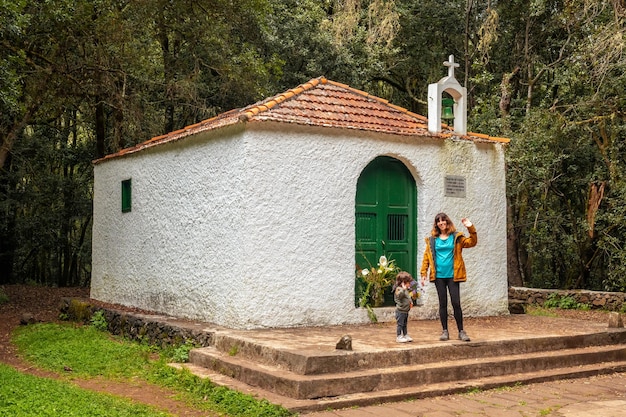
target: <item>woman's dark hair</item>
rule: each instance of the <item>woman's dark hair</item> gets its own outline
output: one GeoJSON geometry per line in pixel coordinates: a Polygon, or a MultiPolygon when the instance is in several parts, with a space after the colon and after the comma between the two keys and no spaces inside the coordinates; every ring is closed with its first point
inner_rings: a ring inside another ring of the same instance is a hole
{"type": "Polygon", "coordinates": [[[433,228],[431,234],[431,235],[436,237],[445,232],[445,233],[450,234],[456,231],[454,224],[446,213],[440,212],[435,217],[433,228]],[[443,231],[440,230],[437,224],[440,220],[445,220],[447,224],[447,230],[443,231]]]}

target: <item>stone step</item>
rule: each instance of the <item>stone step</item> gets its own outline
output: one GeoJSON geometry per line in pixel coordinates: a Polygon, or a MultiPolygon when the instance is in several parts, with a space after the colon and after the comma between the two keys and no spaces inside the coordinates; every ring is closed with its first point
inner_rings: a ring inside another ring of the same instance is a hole
{"type": "Polygon", "coordinates": [[[247,359],[257,363],[268,365],[302,375],[315,375],[400,366],[417,363],[439,363],[443,361],[493,357],[551,351],[587,346],[601,346],[619,344],[626,344],[626,331],[620,329],[614,330],[604,329],[593,333],[560,336],[528,336],[496,341],[448,342],[445,349],[441,349],[442,345],[438,342],[430,343],[417,342],[404,345],[397,345],[392,349],[357,351],[336,350],[332,348],[318,351],[289,349],[228,333],[214,335],[214,349],[228,355],[236,354],[237,358],[247,359]]]}
{"type": "Polygon", "coordinates": [[[238,380],[211,370],[205,367],[189,363],[171,365],[178,368],[184,368],[202,378],[208,378],[218,386],[224,386],[255,397],[264,399],[274,404],[280,405],[294,412],[304,413],[352,407],[361,407],[390,402],[397,402],[425,398],[478,391],[504,387],[510,387],[557,380],[572,379],[619,372],[626,372],[626,361],[615,361],[544,370],[532,372],[518,373],[466,380],[414,385],[401,388],[378,391],[362,392],[338,396],[313,399],[297,399],[281,395],[273,391],[249,385],[238,380]]]}
{"type": "MultiPolygon", "coordinates": [[[[283,367],[281,363],[273,364],[263,363],[238,355],[230,355],[213,347],[195,349],[190,352],[190,364],[204,367],[240,381],[248,385],[270,391],[283,396],[298,399],[313,399],[385,391],[443,383],[450,383],[476,380],[481,378],[502,377],[513,374],[521,374],[576,367],[609,362],[620,363],[626,360],[626,347],[623,343],[615,345],[597,346],[519,353],[502,352],[500,356],[475,357],[459,359],[453,357],[449,360],[437,362],[423,362],[417,356],[415,362],[392,366],[382,362],[379,367],[368,367],[364,369],[346,370],[339,369],[335,372],[310,375],[304,375],[283,367]]],[[[426,354],[429,349],[415,349],[407,348],[405,352],[419,351],[426,354]]],[[[445,349],[435,348],[440,351],[448,352],[455,349],[451,346],[445,349]]],[[[463,345],[463,349],[471,349],[471,346],[463,345]]]]}

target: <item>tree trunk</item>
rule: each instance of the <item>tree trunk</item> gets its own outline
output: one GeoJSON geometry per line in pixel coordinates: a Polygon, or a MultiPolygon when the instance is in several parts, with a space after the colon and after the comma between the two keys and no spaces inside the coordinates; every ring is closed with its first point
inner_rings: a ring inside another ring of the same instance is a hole
{"type": "Polygon", "coordinates": [[[96,146],[96,158],[103,158],[106,154],[105,140],[106,132],[105,126],[106,122],[105,117],[105,112],[104,105],[99,96],[96,97],[95,120],[96,146]]]}
{"type": "Polygon", "coordinates": [[[10,198],[8,194],[14,188],[8,176],[9,168],[11,165],[11,154],[8,153],[3,166],[0,170],[0,200],[7,202],[7,209],[0,211],[0,284],[8,284],[12,283],[13,273],[14,253],[16,249],[15,228],[15,217],[16,215],[14,205],[10,203],[10,198]]]}

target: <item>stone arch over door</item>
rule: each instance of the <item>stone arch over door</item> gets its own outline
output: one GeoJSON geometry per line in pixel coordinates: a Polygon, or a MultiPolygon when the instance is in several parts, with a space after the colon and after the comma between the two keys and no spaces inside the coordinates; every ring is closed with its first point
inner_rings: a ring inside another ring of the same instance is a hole
{"type": "MultiPolygon", "coordinates": [[[[367,165],[358,178],[355,202],[355,222],[356,226],[355,261],[357,268],[367,268],[377,265],[380,256],[385,255],[389,259],[394,259],[400,268],[409,272],[415,277],[417,270],[416,260],[417,240],[417,223],[416,219],[417,207],[417,192],[415,180],[406,166],[400,160],[387,156],[379,156],[367,165]]],[[[357,279],[355,287],[355,302],[357,306],[365,285],[361,279],[357,279]]],[[[391,291],[387,291],[385,298],[385,305],[394,305],[391,291]]]]}

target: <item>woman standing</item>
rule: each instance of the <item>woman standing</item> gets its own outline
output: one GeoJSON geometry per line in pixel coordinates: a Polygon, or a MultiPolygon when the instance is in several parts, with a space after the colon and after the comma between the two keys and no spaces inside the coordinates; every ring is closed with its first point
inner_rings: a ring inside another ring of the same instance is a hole
{"type": "Polygon", "coordinates": [[[454,224],[445,213],[440,213],[435,216],[434,225],[430,236],[425,239],[426,247],[420,273],[423,286],[426,282],[427,274],[430,281],[435,283],[438,295],[440,320],[443,328],[440,340],[449,340],[448,323],[448,292],[449,292],[460,341],[471,341],[464,330],[460,296],[460,282],[465,282],[467,278],[466,270],[462,255],[462,250],[477,245],[476,229],[466,217],[460,220],[468,230],[469,238],[461,232],[456,231],[454,224]]]}

